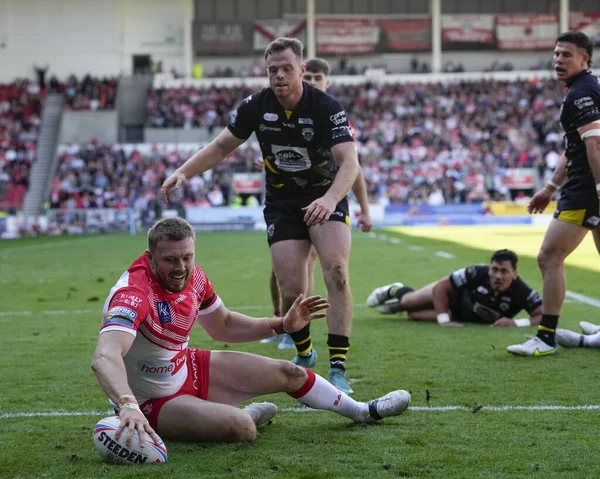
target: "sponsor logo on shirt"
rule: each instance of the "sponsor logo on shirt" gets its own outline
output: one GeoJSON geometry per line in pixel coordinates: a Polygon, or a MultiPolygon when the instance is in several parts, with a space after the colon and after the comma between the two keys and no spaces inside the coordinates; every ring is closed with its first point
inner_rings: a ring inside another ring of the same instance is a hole
{"type": "Polygon", "coordinates": [[[260,124],[259,126],[259,130],[262,131],[275,131],[279,132],[283,130],[282,129],[277,127],[270,127],[263,124],[260,124]]]}
{"type": "Polygon", "coordinates": [[[278,115],[275,113],[265,113],[263,116],[264,120],[267,121],[277,121],[278,119],[278,115]]]}
{"type": "Polygon", "coordinates": [[[466,284],[467,281],[465,272],[465,268],[461,268],[463,269],[458,270],[453,273],[452,272],[452,277],[456,286],[460,287],[466,284]]]}
{"type": "Polygon", "coordinates": [[[347,113],[343,110],[339,112],[330,116],[330,121],[336,126],[341,124],[347,122],[346,114],[347,113]]]}
{"type": "Polygon", "coordinates": [[[295,128],[295,124],[291,123],[288,123],[282,122],[282,125],[288,128],[295,128]]]}
{"type": "Polygon", "coordinates": [[[486,288],[482,286],[480,286],[477,288],[477,292],[478,292],[485,295],[489,294],[489,290],[486,288]]]}
{"type": "Polygon", "coordinates": [[[272,145],[272,151],[275,157],[275,164],[279,170],[290,172],[295,172],[310,169],[311,165],[311,162],[306,148],[288,146],[272,145]]]}
{"type": "Polygon", "coordinates": [[[504,312],[508,310],[510,306],[509,304],[502,302],[499,306],[500,310],[504,312]]]}
{"type": "Polygon", "coordinates": [[[583,109],[587,107],[593,107],[594,103],[592,98],[588,96],[586,96],[581,98],[574,101],[575,107],[576,105],[579,110],[583,109]]]}
{"type": "Polygon", "coordinates": [[[172,322],[171,312],[167,300],[157,302],[157,311],[159,318],[159,322],[162,324],[167,324],[172,322]]]}
{"type": "Polygon", "coordinates": [[[179,294],[181,295],[174,301],[174,304],[178,304],[183,301],[187,298],[187,295],[183,294],[179,294]]]}
{"type": "Polygon", "coordinates": [[[230,113],[230,124],[233,126],[235,126],[236,120],[237,120],[238,112],[239,111],[235,110],[230,113]]]}
{"type": "Polygon", "coordinates": [[[335,139],[346,136],[353,137],[352,133],[349,126],[340,126],[332,129],[332,139],[335,139]]]}
{"type": "Polygon", "coordinates": [[[107,320],[113,317],[123,317],[130,320],[134,322],[138,315],[138,313],[131,309],[127,307],[121,306],[115,306],[110,309],[107,314],[107,320]]]}
{"type": "Polygon", "coordinates": [[[186,355],[180,353],[169,361],[144,361],[142,360],[138,361],[138,369],[142,375],[157,377],[155,376],[173,376],[182,368],[186,360],[186,355]]]}
{"type": "Polygon", "coordinates": [[[313,125],[313,120],[310,118],[298,118],[298,123],[301,124],[313,125]]]}
{"type": "Polygon", "coordinates": [[[249,103],[252,99],[252,95],[250,95],[243,100],[245,103],[249,103]]]}
{"type": "Polygon", "coordinates": [[[119,303],[123,303],[123,304],[132,306],[133,308],[137,308],[142,301],[142,299],[135,295],[124,293],[118,293],[113,297],[112,302],[114,304],[119,303]]]}

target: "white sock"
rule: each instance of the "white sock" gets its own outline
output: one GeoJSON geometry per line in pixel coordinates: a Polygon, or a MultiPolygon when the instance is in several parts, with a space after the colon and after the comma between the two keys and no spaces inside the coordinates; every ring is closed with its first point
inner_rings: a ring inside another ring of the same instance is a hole
{"type": "Polygon", "coordinates": [[[369,411],[367,403],[356,401],[346,394],[340,391],[322,377],[316,374],[307,368],[308,378],[306,382],[297,392],[289,394],[303,404],[315,409],[328,410],[352,419],[357,422],[365,422],[369,411]]]}
{"type": "Polygon", "coordinates": [[[600,349],[600,332],[599,332],[592,335],[584,335],[584,346],[591,348],[595,348],[600,349]]]}

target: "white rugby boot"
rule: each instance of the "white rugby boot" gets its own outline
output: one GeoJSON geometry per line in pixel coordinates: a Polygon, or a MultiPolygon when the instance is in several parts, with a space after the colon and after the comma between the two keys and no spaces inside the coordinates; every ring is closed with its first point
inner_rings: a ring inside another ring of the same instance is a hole
{"type": "Polygon", "coordinates": [[[509,346],[508,345],[507,351],[512,354],[519,356],[539,357],[544,356],[553,355],[558,352],[558,346],[556,343],[552,346],[547,345],[546,343],[536,336],[523,343],[509,346]]]}
{"type": "Polygon", "coordinates": [[[403,283],[397,282],[376,288],[368,297],[366,303],[368,307],[373,307],[378,306],[383,304],[387,301],[391,299],[388,294],[391,287],[397,287],[399,288],[404,286],[403,283]]]}
{"type": "Polygon", "coordinates": [[[584,334],[591,335],[600,332],[600,325],[598,325],[585,321],[581,321],[579,324],[584,334]]]}
{"type": "Polygon", "coordinates": [[[371,422],[380,420],[387,417],[398,416],[407,410],[411,401],[411,396],[406,390],[396,390],[381,397],[368,402],[369,413],[366,418],[365,422],[371,422]]]}
{"type": "Polygon", "coordinates": [[[244,409],[251,417],[253,421],[257,427],[269,423],[278,412],[278,408],[275,404],[267,402],[262,402],[258,403],[253,403],[244,408],[244,409]]]}

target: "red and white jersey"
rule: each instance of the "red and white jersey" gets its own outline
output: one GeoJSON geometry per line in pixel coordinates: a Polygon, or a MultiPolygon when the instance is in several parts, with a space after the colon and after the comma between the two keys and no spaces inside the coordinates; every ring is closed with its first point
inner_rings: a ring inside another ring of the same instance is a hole
{"type": "Polygon", "coordinates": [[[191,330],[199,315],[208,314],[220,306],[221,302],[207,276],[199,267],[195,266],[192,277],[186,288],[178,293],[170,293],[164,290],[153,273],[146,256],[142,254],[123,274],[110,292],[104,305],[101,334],[108,331],[123,331],[135,336],[135,340],[124,358],[128,382],[140,404],[148,399],[164,397],[176,393],[182,386],[187,376],[186,351],[191,330]]]}

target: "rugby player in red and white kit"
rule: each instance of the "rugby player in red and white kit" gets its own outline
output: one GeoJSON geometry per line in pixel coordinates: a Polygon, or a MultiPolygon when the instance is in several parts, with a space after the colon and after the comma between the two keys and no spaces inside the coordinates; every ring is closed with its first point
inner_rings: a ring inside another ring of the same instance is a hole
{"type": "Polygon", "coordinates": [[[400,389],[367,403],[357,402],[311,371],[288,361],[270,359],[253,354],[230,351],[204,351],[188,347],[189,334],[195,322],[199,323],[214,340],[225,342],[251,342],[285,332],[294,332],[306,326],[313,319],[325,317],[320,312],[330,306],[320,295],[304,298],[301,294],[283,318],[255,318],[229,311],[215,292],[205,273],[195,263],[195,233],[190,224],[181,218],[167,218],[159,221],[148,231],[148,250],[133,263],[111,290],[104,307],[103,323],[92,365],[99,382],[121,419],[118,435],[127,427],[127,442],[131,440],[134,428],[139,431],[143,444],[146,432],[156,440],[156,431],[165,439],[208,441],[250,441],[256,439],[256,426],[269,421],[277,411],[276,405],[261,402],[240,410],[234,405],[260,395],[285,392],[312,408],[329,410],[359,422],[397,415],[405,411],[411,401],[409,393],[400,389]]]}

